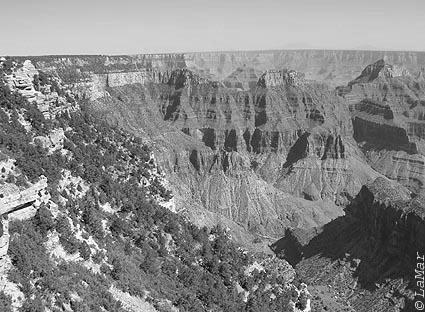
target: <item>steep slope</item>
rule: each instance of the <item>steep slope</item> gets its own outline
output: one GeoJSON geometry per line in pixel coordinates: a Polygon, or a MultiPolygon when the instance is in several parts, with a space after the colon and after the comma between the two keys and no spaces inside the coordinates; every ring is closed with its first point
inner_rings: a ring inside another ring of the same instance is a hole
{"type": "Polygon", "coordinates": [[[86,110],[87,102],[80,100],[59,79],[36,70],[26,73],[27,87],[31,85],[30,93],[13,84],[9,87],[5,82],[20,70],[22,63],[0,61],[0,149],[2,157],[0,181],[1,226],[0,239],[0,311],[93,311],[97,312],[152,311],[297,311],[308,311],[310,299],[306,285],[301,285],[300,291],[293,283],[295,276],[293,268],[286,262],[261,253],[250,253],[236,245],[231,239],[228,230],[219,226],[199,228],[173,210],[172,194],[167,188],[167,181],[159,168],[148,144],[136,136],[117,128],[113,128],[86,110]],[[50,90],[53,85],[59,102],[57,113],[46,119],[39,108],[41,104],[49,106],[50,90]],[[34,98],[35,86],[38,82],[41,92],[34,98]],[[61,133],[61,139],[52,141],[53,134],[61,133]]]}
{"type": "Polygon", "coordinates": [[[316,311],[405,311],[415,311],[414,303],[422,298],[421,276],[425,246],[422,238],[425,233],[425,209],[423,197],[411,198],[411,192],[396,183],[383,178],[378,178],[374,182],[364,186],[355,199],[346,209],[346,215],[331,222],[322,228],[308,232],[298,231],[288,232],[285,238],[275,244],[276,251],[282,254],[291,264],[295,265],[299,279],[310,284],[313,297],[312,303],[316,311]]]}
{"type": "Polygon", "coordinates": [[[353,121],[354,137],[361,145],[373,168],[391,178],[398,180],[416,192],[420,192],[424,184],[424,156],[425,150],[423,128],[424,128],[425,82],[420,76],[416,77],[412,75],[404,68],[388,64],[384,59],[366,67],[359,77],[349,83],[348,87],[339,88],[339,92],[349,103],[353,121]]]}
{"type": "Polygon", "coordinates": [[[225,78],[223,80],[224,85],[229,88],[236,88],[245,90],[249,90],[256,87],[258,80],[259,76],[261,72],[245,65],[245,66],[237,68],[235,71],[225,78]]]}
{"type": "Polygon", "coordinates": [[[269,71],[260,77],[255,88],[250,91],[242,91],[224,87],[222,83],[206,79],[186,69],[178,69],[170,72],[166,81],[140,81],[140,83],[106,87],[102,96],[87,94],[92,99],[90,107],[112,124],[120,126],[152,142],[155,147],[158,161],[165,171],[176,196],[177,210],[181,209],[183,203],[191,203],[190,208],[185,211],[197,224],[210,225],[220,221],[228,224],[245,243],[253,239],[250,233],[267,237],[279,238],[287,227],[311,228],[328,222],[342,213],[342,209],[334,203],[342,204],[357,193],[362,185],[379,175],[362,162],[362,156],[353,139],[351,123],[346,105],[324,84],[308,81],[295,71],[269,71]]]}
{"type": "MultiPolygon", "coordinates": [[[[13,309],[48,308],[65,310],[130,311],[137,301],[151,310],[252,311],[309,310],[310,295],[301,281],[313,286],[313,311],[412,311],[414,287],[410,265],[425,247],[420,238],[424,236],[422,181],[423,150],[422,125],[423,78],[410,75],[405,69],[380,61],[367,67],[358,78],[336,92],[324,83],[307,80],[312,74],[271,67],[260,74],[254,87],[251,74],[230,74],[230,80],[220,81],[234,65],[251,57],[247,52],[228,64],[225,55],[215,64],[217,54],[210,54],[208,62],[184,55],[59,57],[34,58],[35,65],[0,61],[4,72],[0,100],[0,148],[19,169],[7,183],[33,183],[44,174],[48,181],[46,206],[35,208],[36,213],[3,227],[7,233],[0,242],[11,241],[2,267],[8,278],[0,280],[12,296],[13,309]],[[298,276],[286,261],[247,252],[235,245],[235,241],[257,251],[274,241],[273,250],[296,268],[298,276]],[[380,173],[405,184],[409,189],[382,177],[380,173]],[[246,87],[232,86],[232,82],[244,82],[246,87]]],[[[394,53],[411,65],[421,63],[420,54],[394,53]]],[[[281,52],[281,56],[264,53],[265,61],[273,55],[275,64],[293,54],[281,52]]],[[[329,52],[299,53],[299,59],[320,53],[334,62],[329,52]]],[[[253,59],[254,70],[269,63],[253,59]]],[[[368,58],[361,53],[354,58],[356,65],[368,58]]],[[[10,306],[10,300],[0,292],[0,301],[10,306]]],[[[6,183],[6,189],[17,190],[6,183]]]]}

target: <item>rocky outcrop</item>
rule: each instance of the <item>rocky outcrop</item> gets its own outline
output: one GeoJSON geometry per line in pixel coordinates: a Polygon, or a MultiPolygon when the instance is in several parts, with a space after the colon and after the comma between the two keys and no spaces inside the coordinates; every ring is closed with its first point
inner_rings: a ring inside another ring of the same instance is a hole
{"type": "MultiPolygon", "coordinates": [[[[241,90],[249,90],[255,88],[257,84],[260,72],[256,71],[253,67],[244,66],[236,69],[235,71],[225,78],[223,80],[224,85],[228,88],[235,88],[241,90]]],[[[201,75],[204,73],[200,73],[201,75]]]]}
{"type": "Polygon", "coordinates": [[[307,286],[305,283],[301,283],[299,291],[296,287],[293,286],[292,294],[294,295],[289,302],[288,306],[288,310],[292,312],[310,312],[311,310],[311,295],[307,288],[307,286]]]}
{"type": "Polygon", "coordinates": [[[109,87],[117,87],[126,85],[137,84],[145,84],[146,82],[151,80],[151,75],[145,70],[140,71],[124,72],[112,73],[101,73],[91,74],[90,79],[86,82],[76,87],[77,90],[80,89],[83,96],[88,96],[91,100],[95,100],[108,95],[107,91],[109,87]]]}
{"type": "Polygon", "coordinates": [[[418,153],[418,149],[415,143],[411,142],[409,139],[408,132],[403,128],[391,121],[387,121],[381,118],[364,114],[359,114],[353,114],[354,139],[359,142],[366,142],[372,145],[378,149],[395,150],[399,150],[404,151],[410,154],[414,154],[418,153]]]}
{"type": "Polygon", "coordinates": [[[5,182],[10,175],[15,176],[13,175],[17,175],[17,172],[15,164],[15,160],[7,157],[1,161],[0,162],[0,181],[5,182]]]}
{"type": "Polygon", "coordinates": [[[425,98],[425,81],[415,79],[404,68],[390,64],[384,60],[380,60],[366,67],[358,78],[349,83],[347,87],[338,89],[338,93],[347,100],[350,107],[354,131],[354,139],[358,142],[372,167],[388,177],[396,179],[416,193],[420,192],[423,187],[425,179],[421,162],[417,162],[425,153],[424,120],[423,122],[425,98]]]}
{"type": "Polygon", "coordinates": [[[9,247],[10,236],[9,231],[9,222],[7,214],[0,216],[1,235],[0,238],[0,259],[6,255],[9,247]]]}
{"type": "Polygon", "coordinates": [[[5,78],[8,85],[11,90],[15,90],[18,92],[30,101],[38,102],[42,102],[42,98],[43,96],[41,92],[35,90],[33,83],[33,77],[39,72],[35,68],[31,61],[27,60],[22,64],[22,67],[17,68],[11,73],[6,75],[5,78]]]}
{"type": "Polygon", "coordinates": [[[300,84],[303,82],[305,75],[294,70],[269,70],[260,77],[258,81],[258,85],[262,87],[267,88],[279,86],[291,85],[295,86],[300,84]]]}
{"type": "Polygon", "coordinates": [[[384,79],[398,77],[409,77],[410,75],[409,71],[405,68],[401,66],[394,65],[387,63],[383,58],[374,63],[367,66],[362,72],[359,77],[350,82],[349,81],[349,86],[359,83],[365,83],[374,81],[376,79],[384,79]]]}
{"type": "Polygon", "coordinates": [[[16,186],[12,184],[3,184],[0,189],[0,216],[1,220],[0,225],[2,228],[0,238],[0,258],[4,257],[7,253],[9,244],[9,239],[10,237],[8,229],[9,221],[10,218],[15,219],[27,218],[33,216],[33,213],[42,202],[46,203],[50,197],[46,190],[47,186],[47,178],[42,177],[40,181],[24,189],[20,189],[16,186]]]}
{"type": "Polygon", "coordinates": [[[21,66],[14,62],[10,73],[4,74],[4,78],[9,88],[13,92],[17,92],[27,99],[30,103],[35,103],[45,119],[54,119],[56,115],[61,114],[68,111],[72,111],[76,109],[75,105],[73,105],[74,100],[72,93],[68,91],[60,96],[57,92],[52,91],[52,85],[50,84],[37,85],[37,88],[35,87],[34,80],[40,73],[31,62],[30,60],[25,60],[21,66]],[[72,101],[68,102],[70,98],[72,101]]]}
{"type": "Polygon", "coordinates": [[[64,141],[65,135],[64,136],[64,131],[62,128],[58,128],[51,131],[48,135],[44,136],[40,136],[34,137],[34,142],[44,148],[49,150],[49,153],[62,149],[64,141]]]}
{"type": "Polygon", "coordinates": [[[3,185],[0,191],[0,215],[7,214],[19,209],[22,207],[26,207],[32,205],[38,205],[48,200],[48,196],[46,191],[47,183],[47,179],[43,177],[36,183],[32,185],[25,189],[21,190],[14,188],[8,187],[7,183],[3,185]]]}
{"type": "Polygon", "coordinates": [[[288,230],[284,237],[272,246],[276,252],[294,266],[300,280],[308,284],[313,297],[311,305],[318,309],[323,308],[334,311],[343,311],[349,307],[356,311],[413,311],[413,301],[414,265],[417,260],[418,251],[422,256],[425,245],[423,240],[425,228],[424,197],[422,195],[412,198],[412,192],[393,181],[381,177],[362,187],[361,191],[345,210],[346,214],[321,227],[307,231],[302,229],[288,230]]]}

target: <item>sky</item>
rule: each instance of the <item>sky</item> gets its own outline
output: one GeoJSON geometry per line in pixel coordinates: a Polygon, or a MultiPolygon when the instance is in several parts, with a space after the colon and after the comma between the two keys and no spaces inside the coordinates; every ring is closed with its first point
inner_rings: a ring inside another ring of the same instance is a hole
{"type": "Polygon", "coordinates": [[[98,54],[124,54],[248,50],[289,49],[343,49],[404,50],[425,51],[425,0],[216,0],[35,0],[0,0],[0,55],[98,54]]]}

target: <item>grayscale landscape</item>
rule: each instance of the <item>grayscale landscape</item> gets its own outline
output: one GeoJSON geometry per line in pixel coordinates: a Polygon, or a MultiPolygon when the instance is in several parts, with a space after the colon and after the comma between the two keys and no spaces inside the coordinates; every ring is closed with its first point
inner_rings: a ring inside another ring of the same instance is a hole
{"type": "MultiPolygon", "coordinates": [[[[371,28],[376,19],[385,24],[398,9],[396,2],[389,0],[384,11],[367,10],[324,0],[322,5],[347,14],[346,21],[318,20],[317,29],[308,20],[309,35],[288,31],[279,48],[272,44],[252,50],[238,26],[225,31],[204,27],[203,14],[208,21],[222,8],[231,9],[233,4],[183,1],[182,6],[145,4],[147,12],[157,12],[177,23],[175,27],[152,26],[153,38],[136,46],[144,53],[137,53],[125,27],[136,22],[125,19],[145,3],[130,6],[112,24],[124,27],[121,33],[87,28],[85,12],[72,32],[82,40],[79,46],[71,41],[50,46],[57,30],[31,36],[26,47],[19,39],[21,25],[9,30],[0,46],[0,104],[0,312],[179,312],[239,312],[422,312],[425,302],[425,47],[416,46],[425,7],[418,2],[402,15],[401,29],[411,20],[410,34],[400,38],[400,45],[387,27],[371,28]],[[171,17],[183,9],[199,16],[189,21],[171,17]],[[325,27],[354,35],[348,44],[344,36],[326,35],[325,27]],[[128,53],[117,53],[113,40],[130,42],[128,53]],[[365,25],[353,26],[356,11],[365,16],[365,25]],[[112,36],[106,51],[90,52],[103,48],[102,34],[112,36]],[[191,31],[206,34],[197,41],[185,38],[191,31]],[[189,49],[199,44],[199,52],[169,52],[189,49]],[[217,43],[217,49],[208,50],[210,41],[217,43]],[[233,41],[220,41],[228,32],[233,41]],[[369,25],[370,34],[357,31],[369,25]],[[323,47],[316,37],[323,32],[323,47]],[[348,49],[346,44],[366,49],[348,49]],[[180,30],[182,38],[172,35],[180,30]]],[[[292,12],[305,11],[309,17],[320,0],[296,4],[267,1],[274,12],[251,2],[235,4],[243,13],[257,13],[261,22],[287,7],[288,21],[292,12]]],[[[67,32],[71,21],[52,13],[52,21],[41,20],[30,32],[48,24],[67,32]]],[[[119,4],[106,2],[99,17],[90,16],[90,23],[110,29],[102,20],[119,4]]],[[[280,29],[258,24],[264,35],[258,42],[275,42],[280,29]]],[[[137,25],[146,31],[152,15],[146,14],[137,25]]],[[[53,13],[64,9],[46,0],[53,13]]],[[[87,12],[98,12],[95,2],[88,4],[87,12]]]]}

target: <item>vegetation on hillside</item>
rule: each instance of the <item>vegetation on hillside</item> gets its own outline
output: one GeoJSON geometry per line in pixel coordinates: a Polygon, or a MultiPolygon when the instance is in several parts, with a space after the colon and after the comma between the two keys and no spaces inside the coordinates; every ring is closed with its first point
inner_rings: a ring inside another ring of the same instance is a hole
{"type": "MultiPolygon", "coordinates": [[[[139,138],[110,127],[90,114],[81,101],[82,110],[72,113],[66,113],[53,120],[46,120],[34,104],[30,104],[19,94],[11,92],[4,83],[0,81],[0,151],[14,158],[24,177],[33,183],[42,175],[47,176],[52,203],[41,207],[33,219],[12,222],[10,229],[11,239],[9,253],[13,266],[8,277],[23,292],[25,299],[20,311],[45,311],[46,307],[53,311],[125,311],[110,291],[111,285],[134,296],[145,298],[160,311],[169,311],[174,306],[183,311],[284,311],[289,298],[282,288],[269,286],[285,284],[283,278],[274,273],[254,271],[251,275],[244,272],[254,259],[235,245],[220,226],[210,229],[196,227],[182,216],[176,214],[157,204],[155,198],[169,199],[171,195],[155,173],[156,167],[148,147],[139,138]],[[64,148],[53,153],[33,143],[33,136],[47,134],[51,129],[60,128],[65,130],[64,148]],[[85,182],[64,187],[60,184],[66,171],[85,182]],[[66,253],[61,259],[55,252],[53,243],[55,236],[66,253]],[[31,130],[26,130],[22,125],[22,118],[31,125],[31,130]],[[249,292],[245,301],[243,292],[238,292],[236,285],[249,292]],[[146,186],[140,181],[150,181],[146,186]]],[[[10,308],[10,297],[0,292],[0,309],[6,311],[10,308]]],[[[52,80],[40,74],[36,83],[44,84],[52,80]]]]}

